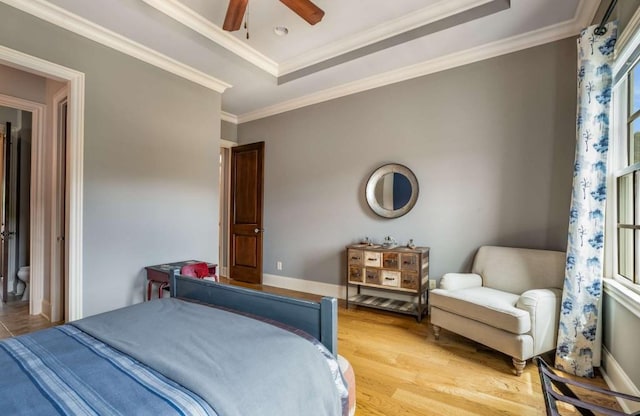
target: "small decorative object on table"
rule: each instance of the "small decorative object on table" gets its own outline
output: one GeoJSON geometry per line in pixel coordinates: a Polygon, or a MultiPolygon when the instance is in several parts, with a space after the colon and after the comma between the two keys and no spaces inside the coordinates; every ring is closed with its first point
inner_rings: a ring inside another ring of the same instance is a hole
{"type": "Polygon", "coordinates": [[[395,247],[397,244],[396,240],[392,237],[390,236],[386,236],[384,239],[383,246],[388,248],[391,247],[395,247]]]}
{"type": "Polygon", "coordinates": [[[408,243],[407,242],[407,247],[411,249],[414,249],[416,247],[414,243],[413,239],[410,239],[408,243]]]}

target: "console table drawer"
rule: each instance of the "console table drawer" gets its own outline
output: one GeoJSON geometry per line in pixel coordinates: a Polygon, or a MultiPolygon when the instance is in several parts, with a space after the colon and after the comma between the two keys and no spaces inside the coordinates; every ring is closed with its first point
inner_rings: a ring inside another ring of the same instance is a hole
{"type": "Polygon", "coordinates": [[[364,270],[362,267],[356,266],[349,266],[349,281],[356,282],[363,282],[364,280],[364,270]]]}
{"type": "Polygon", "coordinates": [[[400,257],[399,253],[390,252],[387,252],[383,253],[383,263],[382,267],[389,269],[399,269],[399,257],[400,257]]]}
{"type": "Polygon", "coordinates": [[[395,287],[400,287],[401,273],[397,271],[382,270],[381,275],[381,279],[382,285],[386,286],[395,287]]]}
{"type": "Polygon", "coordinates": [[[381,284],[380,275],[380,271],[375,269],[366,269],[365,276],[365,282],[369,284],[375,284],[379,285],[381,284]]]}
{"type": "Polygon", "coordinates": [[[363,251],[361,250],[352,249],[348,249],[348,263],[350,266],[353,265],[361,266],[364,264],[364,260],[363,251]]]}
{"type": "Polygon", "coordinates": [[[402,272],[402,276],[400,284],[401,287],[406,289],[410,289],[417,290],[419,286],[419,277],[417,273],[413,272],[402,272]]]}
{"type": "Polygon", "coordinates": [[[382,267],[382,253],[378,252],[366,251],[364,253],[364,263],[366,267],[378,267],[378,268],[382,267]]]}
{"type": "Polygon", "coordinates": [[[419,271],[419,255],[412,253],[401,253],[401,269],[404,270],[419,271]]]}

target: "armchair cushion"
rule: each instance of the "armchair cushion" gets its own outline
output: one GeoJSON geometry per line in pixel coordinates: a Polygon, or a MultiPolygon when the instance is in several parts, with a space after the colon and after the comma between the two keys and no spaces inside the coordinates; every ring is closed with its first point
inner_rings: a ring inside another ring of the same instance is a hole
{"type": "Polygon", "coordinates": [[[482,278],[480,275],[473,273],[447,273],[441,278],[440,283],[440,288],[450,290],[455,290],[473,287],[478,287],[482,286],[482,278]]]}
{"type": "Polygon", "coordinates": [[[529,311],[515,307],[521,296],[486,287],[477,287],[457,290],[434,289],[430,293],[430,300],[431,306],[469,318],[515,334],[525,334],[531,330],[531,320],[529,311]]]}

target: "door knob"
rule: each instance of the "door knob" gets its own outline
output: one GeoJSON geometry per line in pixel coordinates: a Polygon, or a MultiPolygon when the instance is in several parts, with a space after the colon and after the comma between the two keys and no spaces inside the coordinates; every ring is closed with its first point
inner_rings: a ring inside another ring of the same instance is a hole
{"type": "Polygon", "coordinates": [[[259,228],[255,228],[254,231],[254,233],[264,232],[264,229],[259,228]]]}

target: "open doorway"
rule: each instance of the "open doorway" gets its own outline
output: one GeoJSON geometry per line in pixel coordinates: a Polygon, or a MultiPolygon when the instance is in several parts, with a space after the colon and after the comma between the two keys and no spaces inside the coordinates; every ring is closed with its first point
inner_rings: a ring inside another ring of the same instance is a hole
{"type": "Polygon", "coordinates": [[[29,301],[30,261],[30,202],[31,168],[31,144],[32,116],[31,112],[9,107],[0,106],[0,225],[0,271],[2,282],[1,292],[2,302],[29,301]]]}

